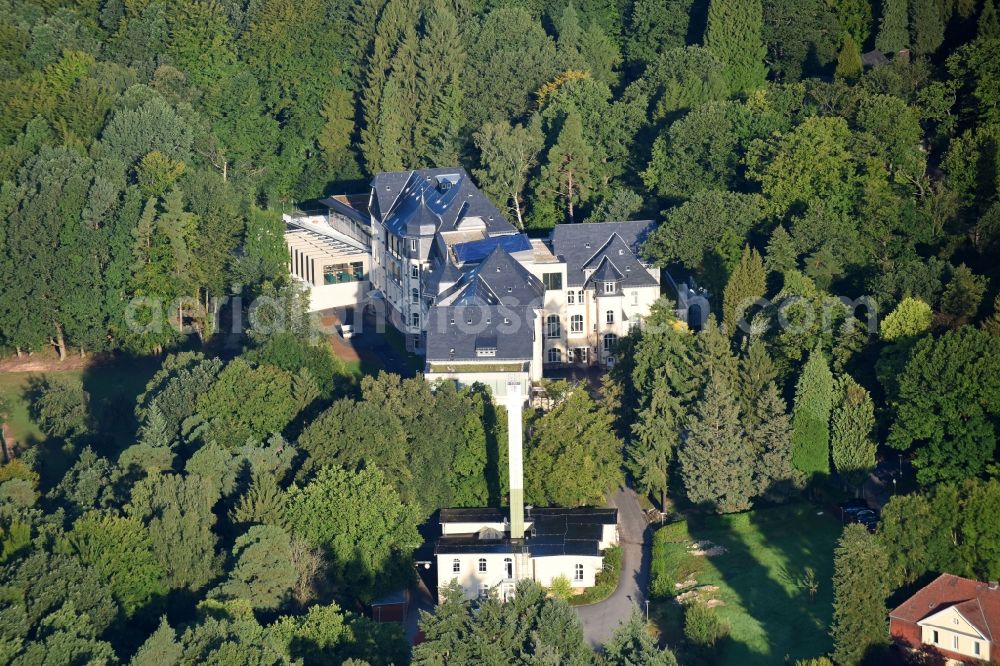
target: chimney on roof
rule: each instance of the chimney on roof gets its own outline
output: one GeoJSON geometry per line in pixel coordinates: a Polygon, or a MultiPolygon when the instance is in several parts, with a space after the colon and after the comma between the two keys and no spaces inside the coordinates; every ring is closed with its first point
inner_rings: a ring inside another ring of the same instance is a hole
{"type": "Polygon", "coordinates": [[[520,539],[524,538],[523,463],[522,420],[523,400],[520,382],[510,381],[507,385],[507,393],[506,404],[508,416],[508,445],[509,479],[510,539],[520,539]]]}

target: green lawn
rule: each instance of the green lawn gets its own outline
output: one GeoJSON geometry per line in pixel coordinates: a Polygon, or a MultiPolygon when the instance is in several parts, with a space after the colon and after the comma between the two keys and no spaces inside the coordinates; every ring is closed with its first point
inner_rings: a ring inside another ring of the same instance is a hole
{"type": "Polygon", "coordinates": [[[730,635],[716,646],[713,663],[746,666],[769,664],[823,655],[833,649],[829,634],[832,606],[833,549],[842,529],[838,521],[829,515],[819,515],[814,505],[802,504],[764,509],[735,515],[697,517],[661,528],[655,535],[651,588],[657,621],[669,645],[681,645],[683,609],[671,598],[679,592],[674,583],[695,579],[699,586],[718,586],[718,590],[699,591],[701,599],[717,599],[723,603],[717,607],[718,616],[730,626],[730,635]],[[725,549],[723,554],[708,556],[690,554],[689,545],[706,540],[725,549]],[[812,595],[807,583],[807,569],[813,570],[817,588],[812,595]]]}
{"type": "MultiPolygon", "coordinates": [[[[0,401],[7,405],[8,419],[8,424],[19,444],[36,442],[43,439],[43,435],[29,417],[27,401],[23,398],[27,380],[33,373],[0,373],[0,401]]],[[[81,371],[74,371],[65,374],[75,374],[78,378],[81,371]]]]}
{"type": "Polygon", "coordinates": [[[136,426],[134,416],[135,400],[160,364],[160,358],[120,358],[82,369],[48,372],[14,372],[0,373],[0,395],[4,398],[8,408],[8,421],[20,452],[30,447],[39,447],[39,468],[44,488],[58,481],[67,466],[75,459],[76,451],[58,442],[48,441],[30,417],[26,393],[31,378],[47,377],[58,379],[82,381],[85,389],[90,395],[89,409],[95,431],[87,440],[99,453],[113,457],[121,450],[133,443],[136,426]]]}

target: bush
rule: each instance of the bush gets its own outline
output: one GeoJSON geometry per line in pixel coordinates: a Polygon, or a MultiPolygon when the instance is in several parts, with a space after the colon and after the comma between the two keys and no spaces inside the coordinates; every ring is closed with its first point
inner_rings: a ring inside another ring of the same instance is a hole
{"type": "Polygon", "coordinates": [[[565,576],[561,575],[551,580],[551,585],[548,589],[549,593],[554,597],[566,600],[570,599],[573,595],[573,590],[570,580],[565,576]]]}
{"type": "Polygon", "coordinates": [[[706,647],[714,646],[718,641],[729,633],[729,626],[719,619],[714,609],[700,603],[695,602],[686,606],[684,620],[684,633],[687,640],[696,645],[706,647]]]}
{"type": "Polygon", "coordinates": [[[607,548],[604,554],[603,567],[601,571],[597,573],[595,580],[595,586],[586,590],[583,594],[574,596],[570,600],[573,605],[585,605],[599,602],[609,597],[616,589],[620,578],[623,556],[623,550],[620,544],[607,548]]]}

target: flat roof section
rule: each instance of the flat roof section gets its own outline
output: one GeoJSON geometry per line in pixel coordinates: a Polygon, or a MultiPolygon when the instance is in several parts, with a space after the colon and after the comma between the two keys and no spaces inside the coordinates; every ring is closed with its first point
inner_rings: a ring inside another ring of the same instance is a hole
{"type": "Polygon", "coordinates": [[[317,258],[324,257],[332,258],[341,257],[351,257],[368,255],[366,251],[339,239],[291,224],[286,224],[285,242],[302,251],[307,252],[317,258]]]}

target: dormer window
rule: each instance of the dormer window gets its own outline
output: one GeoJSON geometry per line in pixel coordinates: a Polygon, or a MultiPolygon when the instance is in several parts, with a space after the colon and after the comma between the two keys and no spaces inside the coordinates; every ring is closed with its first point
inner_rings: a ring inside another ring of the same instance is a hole
{"type": "Polygon", "coordinates": [[[613,294],[615,291],[615,282],[611,281],[604,281],[604,294],[613,294]]]}
{"type": "Polygon", "coordinates": [[[619,256],[623,256],[624,254],[624,250],[620,248],[618,251],[619,256]]]}

